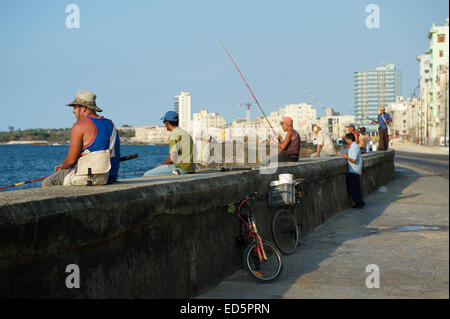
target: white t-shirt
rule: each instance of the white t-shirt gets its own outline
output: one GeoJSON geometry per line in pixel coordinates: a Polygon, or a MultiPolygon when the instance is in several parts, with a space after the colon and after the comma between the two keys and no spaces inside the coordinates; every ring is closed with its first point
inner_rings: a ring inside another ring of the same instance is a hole
{"type": "Polygon", "coordinates": [[[317,139],[317,143],[318,145],[322,145],[322,150],[329,155],[336,155],[336,152],[334,144],[330,136],[326,133],[321,130],[318,132],[317,139]]]}

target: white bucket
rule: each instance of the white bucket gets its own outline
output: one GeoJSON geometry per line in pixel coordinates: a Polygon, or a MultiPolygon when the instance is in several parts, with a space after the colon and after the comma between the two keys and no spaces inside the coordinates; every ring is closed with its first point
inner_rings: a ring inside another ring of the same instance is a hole
{"type": "Polygon", "coordinates": [[[279,181],[282,183],[287,183],[292,184],[293,182],[293,174],[280,174],[279,177],[279,181]]]}
{"type": "Polygon", "coordinates": [[[377,146],[378,145],[374,144],[372,146],[372,151],[375,152],[377,151],[377,146]]]}

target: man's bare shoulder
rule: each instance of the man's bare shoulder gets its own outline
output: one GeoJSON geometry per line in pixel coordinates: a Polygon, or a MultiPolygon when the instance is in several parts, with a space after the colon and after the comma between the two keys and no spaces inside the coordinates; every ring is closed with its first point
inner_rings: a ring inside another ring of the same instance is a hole
{"type": "Polygon", "coordinates": [[[86,118],[81,118],[83,119],[76,120],[78,121],[73,124],[72,128],[76,128],[81,129],[90,128],[92,125],[90,120],[86,118]]]}
{"type": "Polygon", "coordinates": [[[85,118],[81,119],[80,119],[75,122],[72,127],[72,132],[76,134],[82,134],[82,135],[91,131],[92,129],[92,125],[90,120],[85,118]]]}

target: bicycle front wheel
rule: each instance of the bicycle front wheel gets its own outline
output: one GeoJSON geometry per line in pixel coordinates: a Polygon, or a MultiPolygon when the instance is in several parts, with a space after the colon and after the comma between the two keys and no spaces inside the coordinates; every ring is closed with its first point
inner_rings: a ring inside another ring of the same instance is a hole
{"type": "Polygon", "coordinates": [[[272,244],[268,242],[262,241],[264,250],[267,260],[263,259],[261,262],[259,255],[262,254],[260,245],[256,241],[249,244],[245,250],[244,255],[244,265],[251,278],[259,282],[264,283],[268,283],[273,281],[279,277],[283,268],[281,255],[276,247],[272,244]]]}
{"type": "Polygon", "coordinates": [[[274,215],[272,221],[272,233],[274,241],[276,245],[283,254],[289,255],[295,252],[297,246],[299,241],[299,233],[296,220],[294,216],[290,210],[286,209],[279,209],[274,215]]]}

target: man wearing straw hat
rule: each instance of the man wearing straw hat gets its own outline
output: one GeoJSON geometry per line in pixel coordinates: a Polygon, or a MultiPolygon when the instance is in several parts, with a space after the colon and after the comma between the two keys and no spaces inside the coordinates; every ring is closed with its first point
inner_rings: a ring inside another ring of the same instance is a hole
{"type": "Polygon", "coordinates": [[[70,146],[66,157],[63,163],[54,167],[55,173],[45,179],[42,183],[42,187],[57,185],[72,186],[99,185],[116,182],[120,163],[120,140],[115,127],[111,120],[98,115],[97,112],[103,112],[96,104],[96,95],[90,91],[84,90],[79,90],[73,102],[66,105],[74,108],[72,111],[77,121],[72,127],[71,132],[70,146]],[[72,169],[77,166],[76,170],[72,169]]]}

